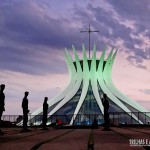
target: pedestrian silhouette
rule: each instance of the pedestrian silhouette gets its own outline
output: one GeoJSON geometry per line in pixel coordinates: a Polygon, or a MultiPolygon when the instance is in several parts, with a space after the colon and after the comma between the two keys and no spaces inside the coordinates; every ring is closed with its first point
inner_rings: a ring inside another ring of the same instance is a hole
{"type": "Polygon", "coordinates": [[[104,93],[103,95],[102,102],[104,109],[104,122],[105,120],[104,126],[104,130],[110,130],[109,127],[109,112],[108,114],[109,104],[108,99],[106,94],[104,93]]]}
{"type": "Polygon", "coordinates": [[[48,108],[48,104],[47,103],[48,97],[45,97],[43,104],[43,128],[44,130],[49,128],[46,128],[47,120],[47,116],[48,108]]]}
{"type": "Polygon", "coordinates": [[[94,118],[92,125],[92,127],[97,129],[98,127],[98,122],[96,118],[94,118]]]}
{"type": "MultiPolygon", "coordinates": [[[[5,102],[5,95],[3,91],[4,91],[5,87],[4,83],[3,85],[2,83],[0,86],[0,127],[1,129],[1,125],[2,123],[1,119],[3,112],[4,110],[5,112],[5,106],[4,108],[5,102]]],[[[5,133],[1,131],[2,130],[0,129],[0,135],[3,135],[5,133]]]]}
{"type": "Polygon", "coordinates": [[[22,101],[23,117],[23,131],[29,131],[31,130],[27,129],[28,115],[29,112],[28,107],[28,101],[27,96],[29,95],[29,91],[28,93],[26,90],[25,95],[22,101]]]}

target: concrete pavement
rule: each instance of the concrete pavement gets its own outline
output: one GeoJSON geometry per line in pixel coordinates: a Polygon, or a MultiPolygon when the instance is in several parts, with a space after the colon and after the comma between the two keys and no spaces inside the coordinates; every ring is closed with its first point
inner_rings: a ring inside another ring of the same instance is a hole
{"type": "Polygon", "coordinates": [[[130,150],[134,149],[140,150],[145,149],[141,146],[131,146],[129,140],[132,139],[148,139],[150,142],[150,127],[136,128],[138,127],[121,127],[123,128],[115,127],[111,127],[112,131],[102,131],[102,127],[99,127],[99,129],[57,129],[49,128],[49,130],[33,129],[32,128],[32,132],[22,133],[20,128],[8,128],[2,129],[2,130],[7,133],[3,136],[0,136],[0,150],[37,150],[35,149],[42,150],[87,150],[90,136],[92,137],[92,141],[94,145],[94,150],[107,150],[111,149],[118,150],[130,150]]]}

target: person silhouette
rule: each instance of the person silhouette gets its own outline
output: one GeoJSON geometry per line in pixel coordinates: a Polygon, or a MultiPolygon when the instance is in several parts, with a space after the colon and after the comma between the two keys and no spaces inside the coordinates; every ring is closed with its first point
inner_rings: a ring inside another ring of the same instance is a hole
{"type": "Polygon", "coordinates": [[[43,119],[42,122],[44,131],[46,129],[48,129],[46,127],[47,119],[48,105],[47,103],[48,97],[45,97],[43,104],[43,119]]]}
{"type": "Polygon", "coordinates": [[[105,120],[104,126],[104,130],[110,130],[109,127],[109,112],[108,114],[109,104],[108,99],[106,94],[104,93],[103,95],[102,102],[104,109],[104,122],[105,120]]]}
{"type": "MultiPolygon", "coordinates": [[[[4,83],[3,85],[2,83],[0,86],[0,126],[1,128],[1,119],[3,112],[4,110],[5,112],[5,106],[4,108],[5,104],[5,95],[3,91],[4,91],[5,87],[4,83]]],[[[0,134],[2,135],[5,133],[1,131],[2,130],[0,129],[0,134]]]]}
{"type": "Polygon", "coordinates": [[[98,127],[98,122],[96,118],[94,118],[92,125],[92,127],[97,129],[98,127]]]}
{"type": "Polygon", "coordinates": [[[26,90],[25,95],[22,101],[23,117],[23,131],[29,131],[31,130],[27,129],[28,115],[29,112],[28,107],[28,101],[27,96],[29,95],[29,91],[28,93],[26,90]]]}

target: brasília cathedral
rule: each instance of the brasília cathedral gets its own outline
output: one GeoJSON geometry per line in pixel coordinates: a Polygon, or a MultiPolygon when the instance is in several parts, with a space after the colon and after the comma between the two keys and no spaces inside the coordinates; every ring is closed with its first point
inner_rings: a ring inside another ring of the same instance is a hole
{"type": "MultiPolygon", "coordinates": [[[[94,45],[93,53],[91,58],[87,58],[86,51],[84,45],[82,47],[83,55],[83,59],[79,59],[78,55],[74,47],[73,48],[74,57],[74,61],[70,54],[66,49],[65,58],[68,68],[70,77],[70,81],[68,85],[62,92],[52,99],[47,102],[49,106],[48,111],[49,118],[48,119],[48,124],[55,122],[57,118],[61,119],[62,121],[66,122],[71,125],[88,124],[92,124],[93,118],[97,119],[99,124],[104,123],[103,114],[104,116],[104,111],[102,103],[102,99],[104,92],[108,98],[110,107],[109,108],[109,114],[114,113],[113,117],[109,116],[112,122],[119,113],[119,123],[123,123],[130,124],[132,123],[137,124],[145,124],[145,117],[150,120],[150,114],[144,114],[144,112],[148,112],[147,110],[134,101],[131,100],[120,92],[114,85],[111,77],[112,73],[112,68],[117,52],[112,49],[106,60],[105,57],[105,53],[106,49],[103,49],[101,56],[98,59],[96,56],[96,46],[94,45]]],[[[43,108],[42,107],[32,113],[31,118],[29,121],[37,125],[42,123],[42,117],[37,117],[43,114],[43,108]]]]}

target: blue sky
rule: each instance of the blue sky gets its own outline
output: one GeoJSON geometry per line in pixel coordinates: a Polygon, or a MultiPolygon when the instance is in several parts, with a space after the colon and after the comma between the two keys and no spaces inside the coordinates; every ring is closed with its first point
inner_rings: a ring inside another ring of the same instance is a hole
{"type": "Polygon", "coordinates": [[[5,92],[6,96],[6,110],[4,114],[22,114],[21,103],[25,90],[30,91],[29,100],[29,109],[32,112],[42,105],[45,95],[50,99],[61,91],[68,84],[68,72],[64,57],[65,48],[69,49],[70,53],[72,54],[71,48],[73,44],[81,57],[81,46],[84,42],[88,50],[88,38],[87,34],[81,34],[80,30],[87,29],[90,23],[93,29],[99,30],[99,33],[92,34],[91,39],[91,49],[96,42],[99,56],[103,48],[107,46],[109,53],[111,46],[119,50],[113,69],[113,75],[112,77],[115,84],[123,93],[150,110],[150,80],[149,76],[150,70],[150,17],[150,4],[149,0],[132,0],[132,4],[130,0],[85,0],[76,1],[64,0],[0,0],[0,83],[6,83],[6,88],[5,92]]]}

